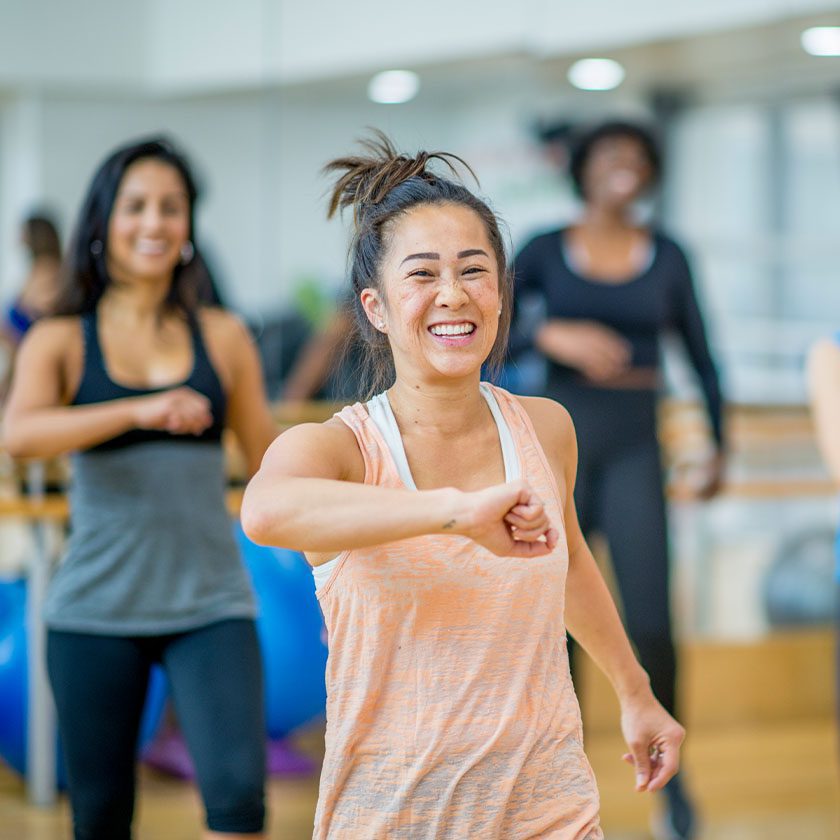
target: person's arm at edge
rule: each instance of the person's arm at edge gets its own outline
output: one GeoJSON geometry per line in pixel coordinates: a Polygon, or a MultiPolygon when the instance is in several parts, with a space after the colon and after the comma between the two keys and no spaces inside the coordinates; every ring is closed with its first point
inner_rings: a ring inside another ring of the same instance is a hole
{"type": "Polygon", "coordinates": [[[807,369],[808,386],[817,442],[825,462],[836,484],[840,485],[840,345],[833,341],[825,339],[815,343],[808,354],[807,369]]]}
{"type": "Polygon", "coordinates": [[[352,328],[352,313],[347,306],[338,309],[333,315],[323,329],[310,338],[301,350],[287,378],[283,391],[282,398],[289,401],[299,401],[313,398],[326,382],[330,374],[331,368],[339,360],[341,348],[352,328]]]}

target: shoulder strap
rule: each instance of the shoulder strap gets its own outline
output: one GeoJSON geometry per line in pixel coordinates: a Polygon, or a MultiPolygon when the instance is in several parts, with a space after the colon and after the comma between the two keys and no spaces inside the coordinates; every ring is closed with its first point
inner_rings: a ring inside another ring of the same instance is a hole
{"type": "Polygon", "coordinates": [[[98,336],[98,322],[96,309],[85,312],[80,316],[82,325],[84,345],[85,368],[94,365],[100,368],[104,368],[103,357],[101,347],[98,336]]]}
{"type": "Polygon", "coordinates": [[[365,464],[365,484],[395,487],[403,487],[396,465],[386,442],[364,406],[359,402],[344,408],[334,416],[346,424],[354,433],[365,464]]]}
{"type": "Polygon", "coordinates": [[[529,415],[516,396],[497,386],[488,384],[505,418],[519,453],[522,477],[527,479],[539,492],[549,493],[554,496],[562,515],[564,495],[550,466],[529,415]]]}

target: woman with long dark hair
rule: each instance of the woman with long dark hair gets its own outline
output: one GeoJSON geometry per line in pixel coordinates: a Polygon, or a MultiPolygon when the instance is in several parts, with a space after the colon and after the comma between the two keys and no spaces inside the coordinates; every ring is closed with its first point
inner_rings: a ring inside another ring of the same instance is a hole
{"type": "Polygon", "coordinates": [[[257,836],[263,832],[265,770],[262,677],[250,584],[239,557],[226,510],[222,431],[228,425],[235,433],[253,473],[275,432],[264,396],[259,361],[245,328],[231,314],[197,304],[204,279],[193,219],[197,190],[187,160],[167,140],[153,138],[116,149],[98,168],[83,204],[66,263],[56,316],[38,321],[21,346],[5,418],[4,443],[13,456],[46,458],[72,452],[71,527],[67,551],[52,581],[46,603],[48,669],[57,708],[77,840],[122,840],[131,836],[138,729],[151,666],[160,662],[166,671],[180,725],[193,758],[206,812],[207,836],[257,836]]]}
{"type": "MultiPolygon", "coordinates": [[[[722,403],[716,370],[712,361],[687,259],[679,246],[663,232],[640,223],[634,216],[634,204],[657,184],[661,171],[661,155],[653,134],[643,126],[626,122],[608,122],[582,132],[572,144],[569,167],[573,185],[584,206],[574,224],[532,238],[515,258],[516,296],[539,295],[545,304],[545,320],[533,331],[533,345],[548,360],[546,395],[569,410],[578,435],[579,455],[575,499],[583,533],[601,531],[607,541],[629,633],[658,698],[671,713],[676,713],[676,660],[671,628],[668,549],[662,472],[656,426],[658,393],[661,386],[660,338],[669,329],[682,336],[702,387],[717,448],[698,495],[709,498],[720,484],[723,459],[722,403]]],[[[696,818],[679,776],[665,788],[664,836],[687,839],[696,835],[696,818]]]]}
{"type": "Polygon", "coordinates": [[[367,154],[335,160],[327,169],[336,176],[330,211],[352,208],[355,228],[350,260],[357,326],[367,349],[374,397],[346,408],[326,423],[301,425],[279,436],[246,491],[242,512],[244,529],[257,541],[305,550],[310,560],[330,639],[326,749],[315,827],[315,839],[510,840],[525,838],[600,839],[597,789],[583,750],[581,725],[566,658],[567,625],[608,674],[622,703],[622,723],[639,790],[659,790],[676,771],[683,730],[659,705],[621,627],[618,615],[578,527],[573,498],[576,449],[572,425],[563,407],[545,399],[519,398],[481,381],[482,364],[504,359],[512,293],[504,244],[494,212],[464,186],[434,171],[433,162],[458,163],[446,154],[399,155],[383,136],[367,144],[367,154]]]}

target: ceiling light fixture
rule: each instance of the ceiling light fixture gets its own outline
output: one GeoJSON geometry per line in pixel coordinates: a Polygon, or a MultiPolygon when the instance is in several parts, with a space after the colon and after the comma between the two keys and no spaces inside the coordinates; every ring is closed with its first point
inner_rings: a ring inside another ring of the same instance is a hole
{"type": "Polygon", "coordinates": [[[804,50],[813,56],[840,56],[840,26],[818,26],[804,30],[801,35],[801,44],[804,50]]]}
{"type": "Polygon", "coordinates": [[[378,73],[370,81],[368,85],[368,96],[371,101],[383,104],[399,104],[407,102],[414,98],[419,90],[420,84],[419,76],[412,71],[400,70],[391,70],[378,73]]]}
{"type": "Polygon", "coordinates": [[[600,90],[610,90],[619,86],[625,78],[625,70],[621,64],[611,59],[601,58],[589,58],[576,61],[568,70],[567,78],[573,86],[580,89],[593,91],[600,90]]]}

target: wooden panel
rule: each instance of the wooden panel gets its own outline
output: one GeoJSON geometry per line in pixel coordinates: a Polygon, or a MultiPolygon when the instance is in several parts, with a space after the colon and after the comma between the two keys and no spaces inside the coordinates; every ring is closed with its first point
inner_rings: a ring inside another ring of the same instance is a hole
{"type": "MultiPolygon", "coordinates": [[[[829,628],[823,630],[773,634],[756,642],[739,644],[704,641],[685,642],[680,649],[681,686],[684,723],[689,728],[713,728],[738,724],[751,725],[762,722],[781,722],[802,719],[827,719],[832,716],[834,705],[834,634],[829,628]]],[[[617,732],[618,704],[607,680],[587,657],[583,656],[581,665],[582,709],[585,723],[589,732],[617,732]]]]}

